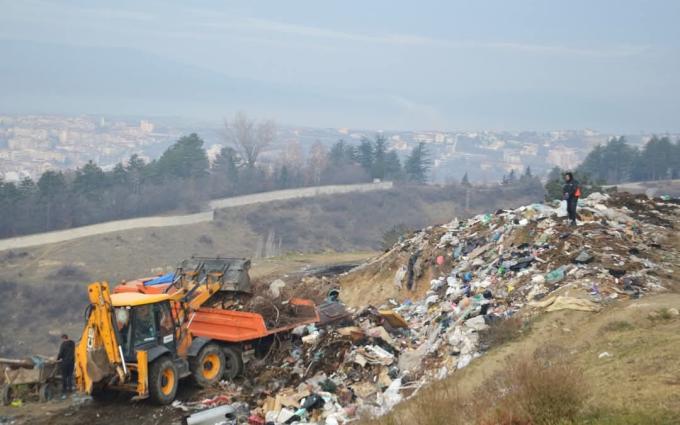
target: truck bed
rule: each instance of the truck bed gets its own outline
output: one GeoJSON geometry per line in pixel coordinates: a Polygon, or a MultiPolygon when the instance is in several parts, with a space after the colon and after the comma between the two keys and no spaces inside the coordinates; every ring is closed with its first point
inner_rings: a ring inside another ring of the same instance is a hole
{"type": "Polygon", "coordinates": [[[193,335],[227,342],[244,342],[291,330],[298,326],[316,323],[320,320],[314,303],[310,300],[294,298],[289,301],[298,314],[293,321],[281,326],[269,329],[266,325],[263,316],[257,313],[210,308],[199,308],[190,318],[189,329],[193,335]]]}
{"type": "MultiPolygon", "coordinates": [[[[206,307],[201,307],[191,314],[189,318],[190,322],[189,329],[192,335],[227,342],[244,342],[291,330],[298,326],[317,323],[321,320],[315,302],[306,299],[292,298],[289,303],[296,314],[292,315],[286,315],[287,321],[282,325],[268,329],[264,317],[258,313],[206,307]]],[[[170,284],[163,284],[147,286],[143,283],[153,278],[144,278],[126,282],[117,286],[114,290],[115,293],[135,292],[150,294],[164,293],[170,284]]]]}

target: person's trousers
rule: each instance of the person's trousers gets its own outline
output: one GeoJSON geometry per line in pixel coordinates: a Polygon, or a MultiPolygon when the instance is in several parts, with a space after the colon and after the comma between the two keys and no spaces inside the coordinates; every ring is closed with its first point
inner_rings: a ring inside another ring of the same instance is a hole
{"type": "Polygon", "coordinates": [[[73,381],[74,363],[65,363],[61,365],[62,385],[62,392],[67,393],[71,391],[73,387],[73,381]]]}
{"type": "Polygon", "coordinates": [[[578,198],[570,198],[568,199],[567,200],[567,210],[568,216],[570,221],[575,222],[576,220],[576,215],[578,198]]]}

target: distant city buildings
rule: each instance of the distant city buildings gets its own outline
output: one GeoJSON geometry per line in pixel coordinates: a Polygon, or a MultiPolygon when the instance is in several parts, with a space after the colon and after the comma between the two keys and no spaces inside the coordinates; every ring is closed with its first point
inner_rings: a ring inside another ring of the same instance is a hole
{"type": "MultiPolygon", "coordinates": [[[[38,178],[44,171],[52,169],[74,169],[92,160],[105,169],[111,169],[116,163],[127,160],[134,152],[146,159],[157,158],[172,143],[182,135],[195,132],[206,141],[205,148],[212,161],[225,144],[224,135],[219,127],[197,128],[189,126],[183,129],[165,126],[148,119],[125,120],[86,116],[71,117],[55,116],[0,116],[0,177],[6,181],[16,181],[25,177],[38,178]]],[[[554,166],[573,170],[595,145],[605,142],[614,135],[601,134],[591,130],[575,131],[523,132],[481,131],[381,131],[388,141],[388,149],[395,149],[403,161],[417,143],[425,143],[432,162],[431,180],[436,182],[457,181],[467,172],[470,180],[484,182],[499,181],[502,176],[512,170],[521,171],[530,166],[534,175],[544,175],[554,166]]],[[[308,155],[314,144],[320,143],[328,148],[340,139],[357,146],[365,138],[373,139],[378,132],[371,130],[338,129],[280,126],[277,140],[261,158],[272,163],[282,158],[298,157],[299,163],[308,155]]],[[[648,140],[649,135],[626,136],[630,144],[639,145],[648,140]]]]}
{"type": "Polygon", "coordinates": [[[157,125],[148,120],[134,121],[110,120],[100,117],[83,116],[75,117],[29,115],[31,116],[0,116],[0,178],[6,181],[16,181],[28,177],[36,179],[44,172],[51,169],[73,169],[93,160],[104,168],[108,168],[136,153],[146,156],[155,152],[154,146],[169,144],[179,136],[178,130],[166,129],[157,129],[157,125]]]}

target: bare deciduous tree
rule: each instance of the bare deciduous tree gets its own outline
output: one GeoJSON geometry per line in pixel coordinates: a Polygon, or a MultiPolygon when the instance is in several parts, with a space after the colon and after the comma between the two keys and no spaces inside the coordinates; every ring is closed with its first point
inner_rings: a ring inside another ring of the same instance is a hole
{"type": "Polygon", "coordinates": [[[241,157],[247,167],[254,168],[256,162],[260,154],[273,142],[276,135],[276,123],[272,120],[265,120],[258,123],[251,119],[243,112],[239,111],[235,115],[232,121],[225,120],[225,133],[226,143],[235,149],[241,157]]]}

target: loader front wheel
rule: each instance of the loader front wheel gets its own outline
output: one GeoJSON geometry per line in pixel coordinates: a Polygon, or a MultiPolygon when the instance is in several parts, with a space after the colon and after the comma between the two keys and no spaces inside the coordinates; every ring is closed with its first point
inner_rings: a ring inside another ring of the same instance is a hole
{"type": "Polygon", "coordinates": [[[222,350],[217,344],[209,343],[202,348],[197,356],[192,359],[190,364],[193,377],[198,385],[204,387],[209,387],[221,380],[225,370],[225,355],[222,350]]]}
{"type": "Polygon", "coordinates": [[[175,398],[178,386],[178,380],[179,378],[176,367],[170,358],[164,356],[153,362],[150,368],[149,379],[149,395],[153,402],[160,405],[166,405],[171,403],[175,398]]]}

